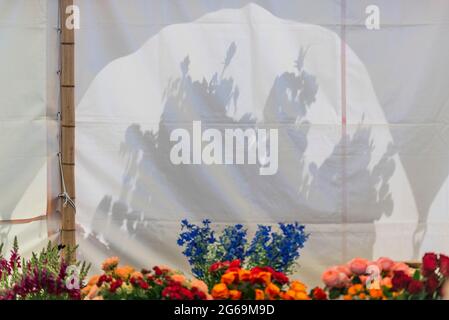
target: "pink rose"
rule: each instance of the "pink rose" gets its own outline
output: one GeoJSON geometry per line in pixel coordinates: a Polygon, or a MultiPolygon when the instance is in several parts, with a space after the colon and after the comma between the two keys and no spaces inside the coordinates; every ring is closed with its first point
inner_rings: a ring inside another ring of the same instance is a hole
{"type": "Polygon", "coordinates": [[[347,276],[349,277],[353,274],[352,273],[348,266],[344,265],[338,265],[340,266],[335,266],[334,269],[339,272],[343,273],[347,276]]]}
{"type": "Polygon", "coordinates": [[[380,257],[376,262],[381,271],[383,271],[387,272],[391,271],[395,263],[394,261],[388,258],[384,257],[380,257]]]}
{"type": "Polygon", "coordinates": [[[361,258],[353,258],[348,264],[349,269],[355,274],[358,275],[364,274],[368,265],[368,260],[361,258]]]}
{"type": "Polygon", "coordinates": [[[411,275],[413,272],[410,267],[406,264],[402,262],[395,262],[391,270],[394,272],[401,271],[408,275],[411,275]]]}
{"type": "Polygon", "coordinates": [[[340,284],[340,272],[336,271],[336,270],[332,268],[327,270],[323,273],[321,278],[324,284],[328,287],[338,287],[340,284]]]}
{"type": "Polygon", "coordinates": [[[344,273],[339,271],[334,267],[331,268],[326,270],[322,275],[322,280],[324,284],[328,287],[334,288],[332,287],[339,288],[344,287],[349,281],[349,280],[348,276],[344,273]]]}
{"type": "Polygon", "coordinates": [[[338,286],[340,287],[344,287],[350,283],[349,277],[346,274],[342,272],[340,272],[339,275],[339,282],[338,286]]]}

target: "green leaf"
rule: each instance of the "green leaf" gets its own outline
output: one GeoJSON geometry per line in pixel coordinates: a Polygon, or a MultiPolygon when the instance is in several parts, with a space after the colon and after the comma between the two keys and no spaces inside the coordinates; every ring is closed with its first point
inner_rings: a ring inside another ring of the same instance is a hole
{"type": "Polygon", "coordinates": [[[342,295],[342,291],[341,290],[336,288],[332,288],[329,293],[329,298],[333,300],[338,298],[342,295]]]}
{"type": "Polygon", "coordinates": [[[413,279],[416,280],[420,280],[420,276],[421,276],[420,270],[415,270],[414,274],[413,275],[413,279]]]}

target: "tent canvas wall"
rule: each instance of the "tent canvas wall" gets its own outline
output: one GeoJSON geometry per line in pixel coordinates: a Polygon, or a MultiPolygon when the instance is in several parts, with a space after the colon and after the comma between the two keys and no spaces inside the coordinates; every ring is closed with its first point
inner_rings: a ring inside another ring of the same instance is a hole
{"type": "MultiPolygon", "coordinates": [[[[76,31],[76,168],[78,241],[80,245],[80,256],[95,263],[112,254],[140,266],[162,262],[188,271],[188,266],[176,244],[180,219],[187,218],[196,222],[208,217],[220,225],[241,222],[253,230],[258,223],[274,224],[280,221],[299,221],[306,225],[311,237],[299,261],[301,278],[315,285],[324,267],[358,256],[373,257],[390,256],[398,260],[417,259],[425,250],[448,251],[447,177],[449,172],[447,144],[448,76],[448,42],[449,3],[440,0],[424,1],[281,0],[185,1],[114,0],[100,1],[77,0],[81,15],[81,28],[76,31]],[[170,159],[171,133],[181,127],[193,135],[193,121],[201,121],[203,131],[212,128],[224,133],[226,129],[268,128],[278,131],[278,165],[275,175],[259,175],[261,164],[223,165],[174,165],[170,159]],[[380,30],[369,30],[365,24],[367,7],[374,4],[381,10],[380,30]]],[[[0,4],[9,5],[8,18],[20,9],[20,5],[3,0],[0,4]]],[[[35,111],[29,109],[31,116],[22,123],[35,122],[35,111]]],[[[55,53],[46,46],[46,57],[55,53]]],[[[45,124],[53,123],[49,112],[45,124]]],[[[48,148],[50,138],[41,139],[48,148]]],[[[28,1],[36,4],[51,3],[44,1],[28,1]]],[[[55,157],[48,151],[46,159],[55,157]]],[[[52,194],[38,196],[51,199],[52,194]]]]}

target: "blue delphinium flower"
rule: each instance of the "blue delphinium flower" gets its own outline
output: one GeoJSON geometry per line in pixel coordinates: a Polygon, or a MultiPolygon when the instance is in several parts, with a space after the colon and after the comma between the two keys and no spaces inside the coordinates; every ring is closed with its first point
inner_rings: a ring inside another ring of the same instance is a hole
{"type": "Polygon", "coordinates": [[[235,225],[226,227],[218,239],[217,261],[230,261],[238,259],[243,261],[245,252],[245,248],[247,241],[247,231],[240,223],[235,225]]]}
{"type": "Polygon", "coordinates": [[[269,266],[278,271],[289,273],[299,255],[300,255],[300,251],[304,246],[304,244],[307,240],[309,235],[305,233],[305,227],[297,222],[293,224],[289,224],[279,223],[279,227],[282,233],[278,233],[271,230],[271,228],[267,226],[259,225],[255,235],[245,255],[250,266],[269,266]]]}
{"type": "Polygon", "coordinates": [[[250,267],[261,266],[265,264],[266,258],[266,251],[268,247],[268,243],[270,242],[271,226],[258,225],[258,227],[253,239],[250,244],[246,251],[245,256],[247,259],[250,267]]]}
{"type": "Polygon", "coordinates": [[[206,267],[208,263],[207,259],[208,249],[208,245],[215,242],[215,236],[210,226],[211,222],[207,219],[202,221],[202,226],[191,224],[186,220],[182,220],[181,225],[182,232],[180,234],[177,242],[179,246],[185,247],[183,254],[187,257],[188,261],[192,268],[192,273],[199,278],[203,277],[206,271],[206,267]]]}
{"type": "Polygon", "coordinates": [[[257,266],[269,266],[278,271],[286,273],[291,272],[296,260],[300,254],[300,249],[302,249],[309,236],[305,231],[305,227],[296,222],[292,224],[278,223],[280,232],[273,231],[271,226],[259,225],[253,239],[248,245],[247,234],[247,230],[240,224],[225,227],[217,238],[211,227],[211,221],[206,219],[202,221],[202,225],[191,224],[188,220],[182,220],[181,225],[182,232],[180,234],[177,242],[179,246],[184,247],[183,254],[187,257],[188,261],[191,266],[193,274],[200,279],[207,281],[210,265],[216,262],[230,261],[239,259],[245,267],[250,268],[257,266]]]}

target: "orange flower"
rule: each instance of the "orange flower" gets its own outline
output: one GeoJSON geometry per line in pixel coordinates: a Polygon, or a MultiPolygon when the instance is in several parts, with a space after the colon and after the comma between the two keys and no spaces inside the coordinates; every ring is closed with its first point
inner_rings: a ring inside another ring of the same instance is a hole
{"type": "Polygon", "coordinates": [[[282,300],[294,300],[295,296],[295,295],[294,291],[290,291],[290,293],[288,292],[280,292],[280,294],[279,295],[282,300]]]}
{"type": "Polygon", "coordinates": [[[125,281],[128,280],[131,274],[134,273],[135,269],[133,267],[129,266],[122,266],[124,267],[117,268],[115,271],[115,275],[125,281]]]}
{"type": "Polygon", "coordinates": [[[290,289],[296,292],[305,292],[307,291],[307,287],[302,283],[298,281],[293,281],[291,284],[290,289]]]}
{"type": "Polygon", "coordinates": [[[91,287],[88,294],[87,295],[86,299],[89,300],[93,299],[99,294],[97,293],[101,290],[95,285],[91,287]]]}
{"type": "Polygon", "coordinates": [[[90,291],[92,287],[93,286],[89,286],[89,285],[85,287],[81,290],[81,294],[83,297],[87,296],[90,291]]]}
{"type": "Polygon", "coordinates": [[[186,277],[184,275],[180,274],[175,274],[171,276],[171,278],[172,280],[181,284],[185,282],[186,281],[186,277]]]}
{"type": "Polygon", "coordinates": [[[266,294],[271,297],[276,297],[280,292],[280,288],[274,284],[273,283],[269,283],[265,290],[265,294],[266,294]]]}
{"type": "Polygon", "coordinates": [[[227,285],[231,284],[235,281],[237,273],[238,272],[229,272],[222,275],[221,280],[221,282],[227,284],[227,285]]]}
{"type": "Polygon", "coordinates": [[[343,300],[352,300],[352,296],[350,295],[344,295],[343,298],[343,300]]]}
{"type": "Polygon", "coordinates": [[[242,281],[249,281],[251,277],[251,272],[249,270],[241,269],[238,272],[239,280],[242,281]]]}
{"type": "Polygon", "coordinates": [[[306,292],[295,292],[295,300],[310,300],[310,297],[308,296],[306,292]]]}
{"type": "Polygon", "coordinates": [[[366,299],[366,294],[364,293],[360,293],[359,295],[359,299],[364,300],[366,299]]]}
{"type": "Polygon", "coordinates": [[[143,274],[140,272],[133,272],[130,277],[130,279],[143,279],[143,274]]]}
{"type": "Polygon", "coordinates": [[[265,298],[265,296],[263,291],[259,289],[256,289],[255,292],[255,300],[264,300],[265,298]]]}
{"type": "Polygon", "coordinates": [[[100,277],[99,275],[95,275],[91,277],[88,283],[88,286],[92,286],[98,283],[98,281],[100,277]]]}
{"type": "Polygon", "coordinates": [[[227,284],[221,283],[220,284],[216,284],[213,288],[211,292],[212,297],[216,299],[228,299],[229,297],[229,291],[226,285],[227,284]]]}
{"type": "Polygon", "coordinates": [[[369,292],[370,297],[374,299],[379,299],[383,297],[383,295],[382,290],[378,289],[370,289],[369,292]]]}
{"type": "Polygon", "coordinates": [[[103,262],[102,266],[102,270],[107,271],[113,270],[114,269],[118,266],[119,262],[120,261],[118,257],[110,257],[103,262]]]}
{"type": "Polygon", "coordinates": [[[242,295],[242,292],[241,292],[237,290],[231,290],[229,291],[229,295],[232,301],[233,300],[240,300],[242,295]]]}
{"type": "Polygon", "coordinates": [[[362,291],[363,291],[364,286],[360,284],[356,284],[349,287],[348,292],[348,294],[353,296],[356,295],[362,291]]]}
{"type": "Polygon", "coordinates": [[[191,281],[191,284],[192,288],[196,288],[206,294],[208,294],[208,288],[205,282],[201,280],[195,279],[191,281]]]}
{"type": "Polygon", "coordinates": [[[256,277],[257,277],[258,281],[259,279],[262,280],[265,284],[269,284],[271,281],[271,274],[272,273],[263,271],[259,273],[258,273],[256,277]]]}

